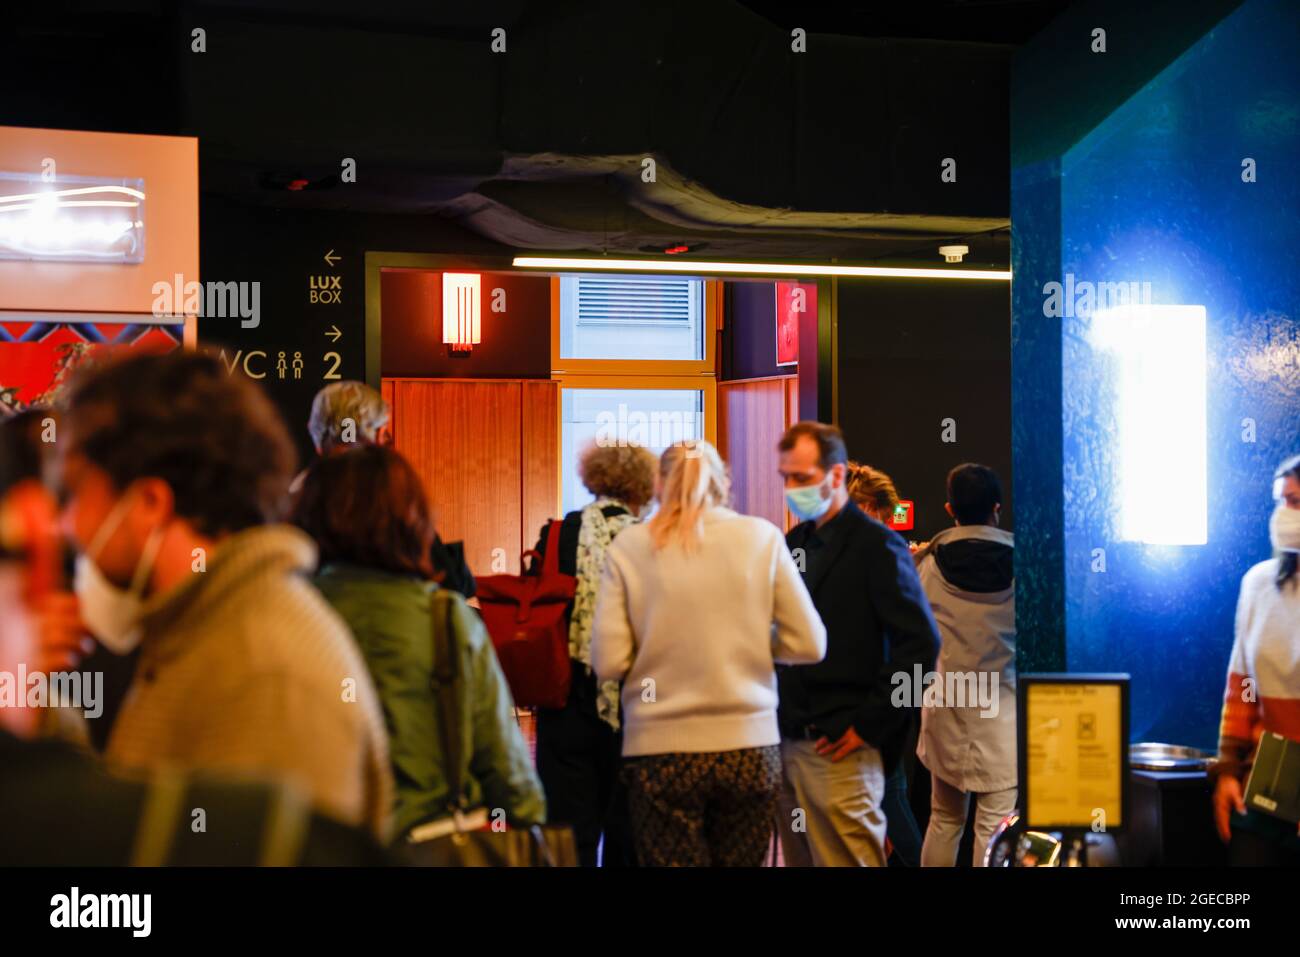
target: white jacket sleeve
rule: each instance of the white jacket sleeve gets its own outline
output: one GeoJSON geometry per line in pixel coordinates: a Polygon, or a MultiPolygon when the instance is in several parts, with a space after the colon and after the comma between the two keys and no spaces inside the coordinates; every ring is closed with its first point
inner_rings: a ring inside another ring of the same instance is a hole
{"type": "Polygon", "coordinates": [[[635,642],[627,611],[627,591],[621,568],[612,545],[606,557],[593,614],[590,650],[592,667],[599,679],[621,681],[631,668],[635,653],[635,642]]]}
{"type": "Polygon", "coordinates": [[[773,659],[781,664],[812,664],[822,660],[826,654],[827,640],[825,627],[780,532],[773,527],[775,552],[773,586],[773,659]]]}

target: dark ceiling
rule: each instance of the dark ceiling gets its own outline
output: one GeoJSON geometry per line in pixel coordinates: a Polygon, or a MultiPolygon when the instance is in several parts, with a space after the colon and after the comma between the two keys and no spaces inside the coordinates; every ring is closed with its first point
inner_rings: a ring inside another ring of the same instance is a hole
{"type": "Polygon", "coordinates": [[[772,2],[768,0],[742,0],[742,5],[785,29],[802,27],[812,32],[847,36],[955,41],[1019,46],[1027,42],[1073,4],[1074,0],[915,0],[909,3],[849,3],[832,0],[805,0],[801,2],[772,2]]]}
{"type": "Polygon", "coordinates": [[[198,135],[203,191],[249,204],[444,216],[512,249],[642,252],[684,242],[694,255],[878,262],[937,262],[940,241],[965,240],[972,248],[971,263],[1007,263],[1009,211],[1008,79],[1010,53],[1067,4],[1060,2],[948,2],[879,5],[739,3],[729,0],[443,4],[393,0],[354,3],[289,0],[178,4],[105,0],[73,5],[55,2],[24,8],[0,44],[0,124],[198,135]],[[807,53],[792,53],[790,30],[797,25],[809,32],[807,53]],[[507,53],[490,51],[490,31],[506,29],[507,53]],[[340,182],[342,159],[356,159],[356,183],[340,182]],[[207,52],[190,51],[192,28],[206,30],[207,52]],[[956,183],[940,179],[945,157],[957,159],[956,183]],[[656,163],[653,182],[643,174],[647,157],[656,163]]]}

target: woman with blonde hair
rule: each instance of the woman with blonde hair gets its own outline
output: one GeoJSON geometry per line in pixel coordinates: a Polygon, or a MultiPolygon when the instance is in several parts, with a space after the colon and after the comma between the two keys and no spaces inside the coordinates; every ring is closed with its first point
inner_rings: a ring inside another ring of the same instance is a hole
{"type": "Polygon", "coordinates": [[[849,460],[846,484],[848,493],[857,505],[869,515],[884,524],[889,523],[900,500],[893,480],[885,473],[868,465],[849,460]]]}
{"type": "Polygon", "coordinates": [[[760,866],[771,838],[781,777],[775,664],[815,663],[825,655],[826,633],[779,530],[764,519],[740,515],[728,507],[730,485],[726,468],[712,444],[690,440],[669,448],[661,457],[657,485],[659,508],[649,522],[626,529],[609,547],[592,625],[592,664],[601,680],[622,680],[624,779],[628,786],[633,833],[641,864],[760,866]]]}
{"type": "MultiPolygon", "coordinates": [[[[848,461],[847,466],[846,489],[856,505],[868,515],[886,526],[890,526],[896,509],[901,501],[892,478],[886,473],[869,465],[848,461]]],[[[909,548],[916,561],[919,551],[929,543],[908,542],[909,548]]]]}

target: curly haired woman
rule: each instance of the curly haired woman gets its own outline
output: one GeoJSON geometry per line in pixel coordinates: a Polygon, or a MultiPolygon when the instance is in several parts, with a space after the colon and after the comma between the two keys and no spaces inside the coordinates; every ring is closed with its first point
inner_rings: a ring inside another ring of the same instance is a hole
{"type": "MultiPolygon", "coordinates": [[[[656,458],[648,449],[632,445],[607,445],[592,443],[581,452],[578,465],[579,477],[596,499],[582,509],[566,514],[559,534],[559,571],[577,577],[576,591],[570,619],[569,644],[572,673],[568,700],[562,709],[537,709],[537,766],[547,797],[552,821],[570,824],[574,830],[582,865],[625,866],[636,863],[627,818],[626,798],[617,777],[622,744],[618,682],[598,682],[591,668],[591,622],[606,551],[616,535],[637,521],[640,511],[653,499],[656,458]]],[[[548,527],[543,527],[536,551],[545,552],[548,527]]]]}

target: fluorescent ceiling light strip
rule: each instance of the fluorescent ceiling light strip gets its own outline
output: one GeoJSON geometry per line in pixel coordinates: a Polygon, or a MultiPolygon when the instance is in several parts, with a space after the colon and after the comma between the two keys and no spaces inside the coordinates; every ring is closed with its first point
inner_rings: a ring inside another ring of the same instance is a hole
{"type": "Polygon", "coordinates": [[[137,199],[142,200],[146,198],[144,193],[132,188],[106,185],[23,194],[0,196],[0,203],[9,203],[26,200],[39,199],[104,192],[117,193],[131,196],[137,199]]]}
{"type": "Polygon", "coordinates": [[[963,270],[955,269],[766,263],[715,262],[694,260],[656,260],[544,257],[519,256],[513,259],[514,267],[567,271],[632,271],[714,275],[725,274],[790,276],[797,277],[828,276],[986,280],[1009,281],[1012,275],[1010,270],[963,270]]]}

